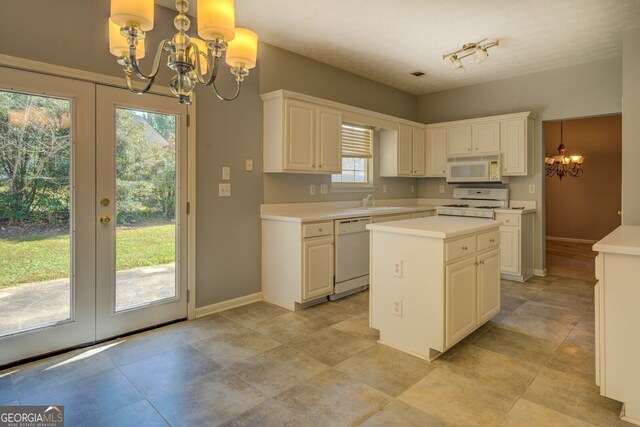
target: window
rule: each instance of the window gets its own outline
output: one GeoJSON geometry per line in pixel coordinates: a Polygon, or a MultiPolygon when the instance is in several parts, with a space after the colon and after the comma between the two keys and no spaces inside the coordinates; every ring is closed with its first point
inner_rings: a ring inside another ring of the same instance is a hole
{"type": "Polygon", "coordinates": [[[342,174],[332,174],[332,184],[337,187],[361,187],[371,186],[372,146],[373,133],[371,128],[352,124],[342,124],[342,174]]]}

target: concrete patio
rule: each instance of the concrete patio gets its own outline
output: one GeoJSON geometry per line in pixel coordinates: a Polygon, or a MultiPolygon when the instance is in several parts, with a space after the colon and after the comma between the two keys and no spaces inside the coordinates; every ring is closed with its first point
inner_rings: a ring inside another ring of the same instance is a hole
{"type": "MultiPolygon", "coordinates": [[[[24,284],[14,287],[0,290],[0,312],[4,314],[0,320],[0,335],[44,325],[70,318],[70,305],[69,278],[35,283],[24,284]]],[[[116,306],[119,310],[175,296],[175,264],[168,264],[121,271],[116,273],[117,279],[116,306]]]]}

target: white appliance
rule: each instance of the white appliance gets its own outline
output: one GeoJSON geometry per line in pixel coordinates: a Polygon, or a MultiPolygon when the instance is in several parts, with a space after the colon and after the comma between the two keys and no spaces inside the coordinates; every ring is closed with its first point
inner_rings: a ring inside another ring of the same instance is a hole
{"type": "Polygon", "coordinates": [[[446,181],[450,183],[500,183],[507,182],[506,177],[504,180],[501,174],[501,167],[500,154],[468,157],[451,157],[447,158],[446,173],[446,181]]]}
{"type": "Polygon", "coordinates": [[[334,221],[335,231],[335,269],[334,294],[328,297],[331,301],[363,290],[367,289],[369,284],[369,232],[365,227],[372,222],[370,217],[363,218],[338,220],[334,221]]]}
{"type": "Polygon", "coordinates": [[[483,218],[493,219],[495,214],[494,210],[498,208],[508,208],[509,202],[509,188],[488,188],[466,187],[459,187],[454,189],[453,197],[458,203],[436,207],[437,215],[459,216],[483,218]]]}

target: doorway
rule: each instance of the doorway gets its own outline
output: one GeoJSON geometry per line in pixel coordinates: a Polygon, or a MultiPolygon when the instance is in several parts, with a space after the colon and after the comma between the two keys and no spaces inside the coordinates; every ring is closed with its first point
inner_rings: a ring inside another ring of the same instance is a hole
{"type": "Polygon", "coordinates": [[[172,98],[158,95],[137,96],[125,90],[28,72],[0,68],[0,350],[0,365],[25,358],[112,337],[187,316],[187,237],[186,208],[187,152],[186,108],[172,98]]]}
{"type": "MultiPolygon", "coordinates": [[[[562,120],[563,141],[567,149],[566,155],[577,154],[584,156],[583,175],[579,177],[566,176],[561,180],[556,176],[545,177],[545,202],[546,254],[547,274],[591,280],[595,278],[595,253],[591,248],[593,244],[608,234],[620,225],[621,221],[619,214],[621,207],[621,164],[622,160],[621,141],[621,115],[607,116],[562,120]]],[[[560,121],[545,121],[544,127],[545,155],[557,154],[561,131],[560,121]]]]}

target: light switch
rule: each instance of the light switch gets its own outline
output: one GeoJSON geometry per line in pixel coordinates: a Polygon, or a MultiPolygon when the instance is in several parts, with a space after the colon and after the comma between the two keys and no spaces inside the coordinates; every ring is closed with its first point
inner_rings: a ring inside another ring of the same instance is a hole
{"type": "Polygon", "coordinates": [[[535,192],[535,186],[534,184],[530,184],[529,187],[529,192],[530,194],[534,194],[535,192]]]}
{"type": "Polygon", "coordinates": [[[222,167],[222,180],[230,180],[230,167],[222,167]]]}
{"type": "Polygon", "coordinates": [[[253,160],[251,159],[245,159],[245,171],[246,171],[250,172],[253,171],[253,160]]]}
{"type": "Polygon", "coordinates": [[[219,186],[219,197],[230,197],[231,195],[231,184],[229,183],[220,183],[219,186]]]}

